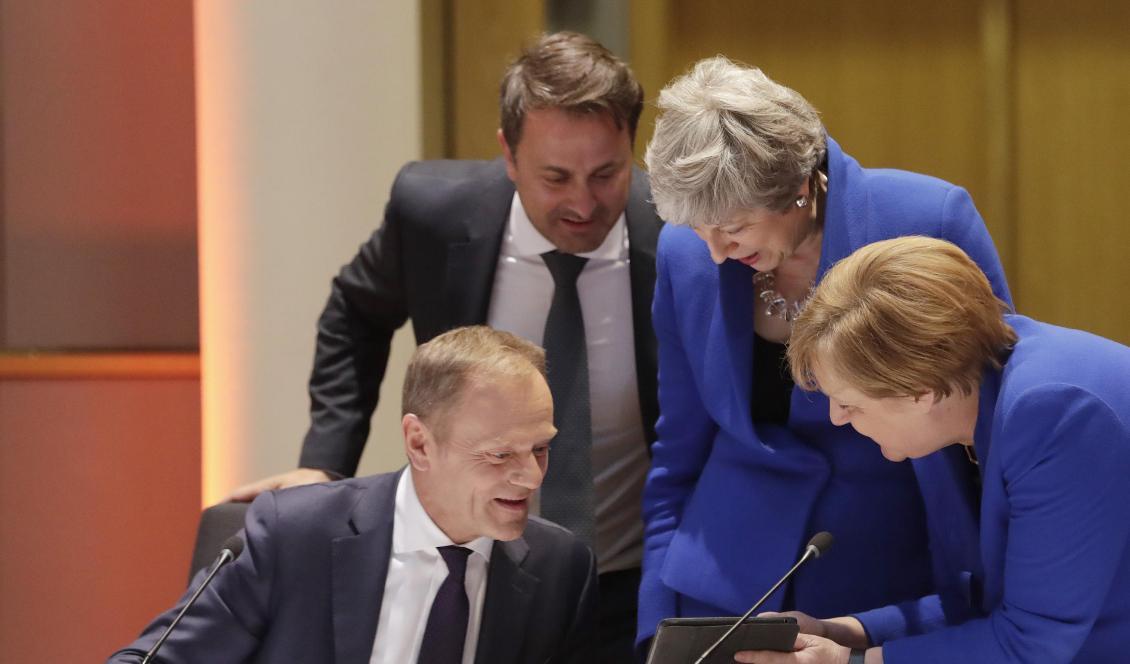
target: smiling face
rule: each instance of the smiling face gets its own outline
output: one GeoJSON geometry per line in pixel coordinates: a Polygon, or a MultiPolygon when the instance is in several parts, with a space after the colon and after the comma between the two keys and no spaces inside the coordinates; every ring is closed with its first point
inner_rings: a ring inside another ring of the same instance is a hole
{"type": "Polygon", "coordinates": [[[448,537],[460,544],[481,536],[506,541],[521,536],[527,521],[530,495],[541,485],[547,465],[549,444],[554,435],[552,399],[547,384],[540,374],[532,370],[522,375],[494,375],[469,378],[457,403],[435,415],[431,427],[411,413],[404,416],[402,422],[408,455],[418,495],[427,513],[448,537]]]}
{"type": "MultiPolygon", "coordinates": [[[[725,222],[717,225],[700,225],[693,230],[708,244],[713,261],[719,264],[728,259],[736,260],[761,272],[773,270],[786,260],[794,255],[805,242],[815,237],[815,223],[811,205],[802,208],[793,206],[783,212],[761,208],[739,211],[730,216],[725,222]]],[[[805,182],[797,196],[808,196],[809,183],[805,182]]]]}
{"type": "Polygon", "coordinates": [[[499,138],[505,157],[508,175],[515,185],[524,210],[536,229],[562,252],[575,254],[593,251],[600,246],[626,206],[630,186],[632,158],[631,141],[627,127],[618,127],[610,115],[602,113],[573,113],[553,108],[529,111],[526,115],[518,145],[512,151],[499,130],[499,138]]]}

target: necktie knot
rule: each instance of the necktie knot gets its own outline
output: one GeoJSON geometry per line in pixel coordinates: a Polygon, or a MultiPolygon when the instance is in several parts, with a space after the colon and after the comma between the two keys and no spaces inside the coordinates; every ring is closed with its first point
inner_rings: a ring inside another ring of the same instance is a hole
{"type": "Polygon", "coordinates": [[[559,288],[569,285],[575,285],[577,279],[589,259],[572,254],[562,253],[555,250],[540,254],[554,280],[555,285],[559,288]]]}
{"type": "Polygon", "coordinates": [[[461,582],[465,577],[467,561],[472,550],[460,546],[452,545],[448,546],[438,547],[438,551],[446,564],[448,568],[449,576],[461,582]]]}

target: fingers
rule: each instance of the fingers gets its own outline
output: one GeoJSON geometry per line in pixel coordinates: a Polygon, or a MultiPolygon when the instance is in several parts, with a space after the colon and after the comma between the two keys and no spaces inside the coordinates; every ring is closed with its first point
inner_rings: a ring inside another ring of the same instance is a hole
{"type": "Polygon", "coordinates": [[[322,470],[306,468],[300,468],[295,470],[280,474],[239,487],[229,496],[228,500],[236,502],[247,502],[252,500],[261,493],[267,491],[314,483],[330,481],[330,476],[322,470]]]}
{"type": "Polygon", "coordinates": [[[795,643],[793,652],[761,651],[742,651],[735,654],[735,662],[741,662],[747,664],[841,664],[846,661],[850,651],[842,646],[821,637],[805,634],[799,634],[795,643]]]}
{"type": "Polygon", "coordinates": [[[234,490],[227,500],[237,502],[248,502],[252,500],[261,493],[267,491],[279,488],[280,476],[275,476],[266,479],[257,481],[240,487],[234,490]]]}

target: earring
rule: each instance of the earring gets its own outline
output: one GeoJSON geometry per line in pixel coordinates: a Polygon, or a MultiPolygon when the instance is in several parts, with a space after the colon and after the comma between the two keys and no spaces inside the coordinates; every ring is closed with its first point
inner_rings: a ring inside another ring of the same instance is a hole
{"type": "Polygon", "coordinates": [[[809,199],[805,196],[800,196],[795,200],[795,204],[797,208],[806,208],[809,204],[809,199]]]}

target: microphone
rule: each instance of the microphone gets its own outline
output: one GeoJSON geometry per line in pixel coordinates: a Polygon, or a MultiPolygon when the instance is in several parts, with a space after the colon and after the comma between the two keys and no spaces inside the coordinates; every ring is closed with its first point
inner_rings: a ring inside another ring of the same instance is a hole
{"type": "Polygon", "coordinates": [[[802,556],[788,572],[767,592],[716,641],[696,660],[694,664],[702,664],[711,653],[715,650],[758,608],[803,564],[810,559],[818,558],[825,554],[833,542],[833,536],[828,531],[821,531],[810,539],[802,556]]]}
{"type": "Polygon", "coordinates": [[[194,603],[202,593],[222,566],[235,560],[241,553],[244,547],[244,540],[237,535],[233,535],[223,543],[220,553],[203,581],[158,640],[141,661],[141,664],[150,664],[158,651],[182,619],[187,611],[194,603]]]}

